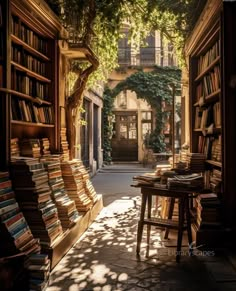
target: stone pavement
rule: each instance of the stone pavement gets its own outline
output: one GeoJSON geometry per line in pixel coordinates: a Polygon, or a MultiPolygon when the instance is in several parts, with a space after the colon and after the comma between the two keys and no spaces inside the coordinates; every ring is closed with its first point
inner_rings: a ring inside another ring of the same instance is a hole
{"type": "Polygon", "coordinates": [[[103,194],[104,208],[95,221],[68,253],[52,271],[49,286],[46,291],[88,291],[92,290],[113,291],[123,290],[132,291],[214,291],[236,291],[236,269],[230,258],[225,254],[225,250],[208,250],[207,252],[195,251],[195,256],[189,258],[187,242],[185,237],[183,255],[179,264],[175,263],[175,234],[172,232],[168,241],[162,240],[162,230],[154,229],[151,237],[152,241],[148,258],[145,257],[145,238],[143,241],[140,258],[136,258],[136,234],[140,203],[140,195],[139,190],[131,187],[133,177],[137,172],[148,171],[137,164],[118,164],[107,166],[91,180],[97,192],[103,194]]]}

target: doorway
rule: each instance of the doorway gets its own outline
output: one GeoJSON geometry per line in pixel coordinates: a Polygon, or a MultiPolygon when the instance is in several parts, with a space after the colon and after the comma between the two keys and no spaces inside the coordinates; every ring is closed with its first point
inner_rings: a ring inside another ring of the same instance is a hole
{"type": "Polygon", "coordinates": [[[138,151],[137,116],[137,112],[115,112],[115,121],[113,125],[112,149],[112,161],[138,161],[138,151]]]}

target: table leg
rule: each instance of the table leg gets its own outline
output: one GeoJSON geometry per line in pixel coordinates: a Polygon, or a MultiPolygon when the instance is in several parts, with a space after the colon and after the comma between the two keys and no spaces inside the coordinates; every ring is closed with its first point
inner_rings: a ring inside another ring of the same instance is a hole
{"type": "Polygon", "coordinates": [[[140,252],[140,246],[142,238],[144,221],[145,212],[147,199],[147,194],[142,194],[141,207],[140,214],[140,218],[138,223],[137,238],[137,244],[136,253],[139,254],[140,252]]]}
{"type": "MultiPolygon", "coordinates": [[[[169,199],[170,201],[169,209],[168,214],[168,219],[172,219],[174,207],[175,201],[175,197],[174,199],[173,197],[169,199]]],[[[164,239],[168,239],[169,231],[169,230],[167,227],[165,230],[164,239]]]]}
{"type": "Polygon", "coordinates": [[[185,211],[186,215],[187,229],[188,238],[189,248],[189,254],[192,255],[193,253],[192,244],[192,240],[191,223],[191,218],[189,206],[189,200],[187,197],[185,200],[185,211]]]}
{"type": "MultiPolygon", "coordinates": [[[[151,225],[149,224],[147,224],[147,241],[146,256],[147,257],[149,256],[150,240],[151,225]]],[[[148,207],[147,218],[149,219],[151,218],[152,202],[152,195],[148,195],[147,199],[148,201],[148,207]]]]}
{"type": "Polygon", "coordinates": [[[183,232],[184,219],[185,203],[185,198],[181,197],[183,198],[179,198],[179,221],[178,232],[177,245],[176,258],[176,262],[178,262],[180,261],[181,253],[182,240],[183,232]]]}

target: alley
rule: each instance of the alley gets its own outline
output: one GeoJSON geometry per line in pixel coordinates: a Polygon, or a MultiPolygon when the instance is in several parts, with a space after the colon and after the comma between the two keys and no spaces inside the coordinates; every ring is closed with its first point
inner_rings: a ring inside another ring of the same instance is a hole
{"type": "Polygon", "coordinates": [[[103,194],[104,207],[100,214],[95,221],[76,244],[52,271],[48,291],[84,291],[93,290],[116,291],[120,290],[135,291],[143,290],[156,291],[199,291],[219,291],[236,290],[236,274],[234,264],[225,256],[223,251],[207,253],[200,253],[192,258],[188,256],[186,240],[184,242],[183,254],[180,264],[175,263],[175,238],[172,234],[167,242],[163,241],[160,230],[154,229],[152,233],[152,242],[149,257],[145,258],[145,243],[142,244],[140,259],[136,258],[136,235],[137,223],[139,215],[140,199],[139,189],[131,187],[133,175],[149,170],[136,163],[127,165],[119,164],[105,167],[91,180],[97,192],[103,194]]]}

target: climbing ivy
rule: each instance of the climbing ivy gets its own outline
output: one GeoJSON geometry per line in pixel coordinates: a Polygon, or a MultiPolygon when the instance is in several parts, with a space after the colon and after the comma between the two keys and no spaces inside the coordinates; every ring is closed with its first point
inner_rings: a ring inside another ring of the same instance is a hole
{"type": "Polygon", "coordinates": [[[173,44],[179,56],[179,61],[183,63],[183,48],[186,37],[188,36],[198,16],[207,1],[205,0],[111,0],[46,0],[52,9],[58,14],[67,30],[75,32],[78,39],[83,43],[88,45],[93,49],[97,56],[99,61],[99,67],[90,76],[88,82],[88,86],[93,86],[97,80],[106,80],[110,72],[118,66],[117,61],[118,40],[125,36],[121,33],[121,29],[124,23],[128,23],[130,28],[128,36],[131,42],[139,47],[147,35],[152,31],[157,30],[161,32],[165,38],[173,44]]]}
{"type": "Polygon", "coordinates": [[[148,141],[155,152],[161,152],[165,150],[164,137],[162,133],[163,127],[163,118],[165,113],[162,110],[162,102],[164,101],[168,104],[172,104],[173,93],[172,91],[173,85],[177,90],[180,86],[181,74],[181,70],[175,67],[162,67],[156,66],[153,71],[149,72],[140,71],[133,74],[119,84],[113,89],[106,88],[104,95],[104,159],[105,161],[111,150],[111,126],[112,106],[115,98],[121,91],[128,90],[134,91],[136,94],[138,99],[143,99],[147,101],[156,113],[156,127],[149,137],[148,141]]]}

